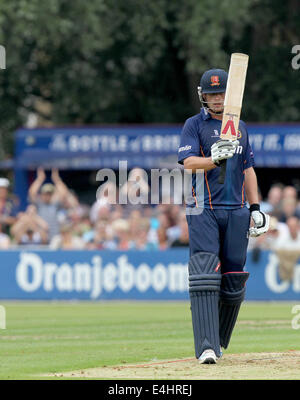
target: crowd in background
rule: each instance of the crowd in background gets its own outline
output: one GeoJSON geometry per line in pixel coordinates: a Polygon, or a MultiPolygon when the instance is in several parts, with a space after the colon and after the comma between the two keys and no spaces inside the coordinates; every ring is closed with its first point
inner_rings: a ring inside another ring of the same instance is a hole
{"type": "Polygon", "coordinates": [[[294,186],[285,186],[281,184],[274,184],[269,191],[266,200],[260,199],[260,207],[262,211],[270,215],[270,226],[267,233],[256,238],[250,238],[248,249],[281,250],[300,250],[300,204],[297,191],[294,186]]]}
{"type": "MultiPolygon", "coordinates": [[[[100,250],[104,249],[117,250],[164,250],[169,248],[188,247],[189,242],[188,231],[184,207],[176,204],[159,204],[154,206],[147,204],[112,204],[119,195],[118,188],[109,182],[101,185],[98,191],[96,201],[91,205],[81,204],[76,194],[67,187],[60,177],[59,171],[54,168],[51,172],[51,183],[45,183],[46,175],[43,169],[39,167],[36,178],[29,188],[28,199],[28,205],[25,211],[19,212],[17,203],[11,194],[9,181],[5,178],[0,178],[0,249],[9,249],[17,247],[44,247],[52,249],[77,250],[100,250]]],[[[300,205],[295,187],[276,184],[270,188],[266,199],[261,199],[261,210],[271,215],[269,232],[257,238],[250,238],[249,249],[265,249],[276,250],[280,249],[295,250],[300,249],[300,205]]],[[[139,169],[134,169],[130,172],[128,182],[121,189],[129,198],[130,192],[137,189],[130,184],[139,169]]],[[[145,180],[139,184],[139,198],[147,198],[150,190],[148,184],[145,180]]]]}

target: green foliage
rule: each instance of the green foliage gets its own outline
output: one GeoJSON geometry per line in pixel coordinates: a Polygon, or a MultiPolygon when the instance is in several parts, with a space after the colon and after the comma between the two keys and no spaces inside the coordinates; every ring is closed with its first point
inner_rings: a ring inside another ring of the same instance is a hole
{"type": "Polygon", "coordinates": [[[38,125],[70,124],[178,122],[183,123],[186,118],[199,110],[196,88],[201,75],[206,69],[214,67],[227,68],[231,52],[247,52],[250,56],[250,60],[242,119],[254,121],[298,121],[300,79],[299,72],[291,68],[291,49],[298,41],[299,2],[292,0],[284,2],[277,0],[193,0],[179,1],[157,0],[153,2],[142,0],[100,0],[92,2],[57,0],[46,2],[36,0],[0,1],[0,44],[5,46],[7,55],[6,70],[0,72],[0,159],[12,152],[12,135],[15,129],[26,122],[31,114],[38,115],[38,125]]]}

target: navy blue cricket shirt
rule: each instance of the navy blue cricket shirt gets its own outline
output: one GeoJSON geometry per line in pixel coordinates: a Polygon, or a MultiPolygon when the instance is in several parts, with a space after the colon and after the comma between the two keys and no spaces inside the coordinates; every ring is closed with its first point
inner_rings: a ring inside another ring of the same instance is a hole
{"type": "MultiPolygon", "coordinates": [[[[220,168],[215,168],[209,171],[204,171],[204,208],[215,209],[232,209],[244,207],[245,203],[245,187],[244,182],[245,176],[244,171],[248,168],[254,166],[254,159],[252,150],[250,144],[246,124],[240,120],[238,134],[239,146],[232,158],[227,160],[227,167],[225,180],[225,184],[219,184],[218,180],[220,172],[220,168]]],[[[178,150],[178,161],[181,165],[185,159],[191,156],[206,157],[211,157],[211,146],[219,139],[222,121],[213,118],[202,108],[200,113],[186,120],[181,133],[181,137],[180,146],[178,150]]],[[[197,193],[195,174],[193,174],[193,180],[192,195],[195,201],[193,206],[197,206],[197,197],[200,193],[197,193]]]]}

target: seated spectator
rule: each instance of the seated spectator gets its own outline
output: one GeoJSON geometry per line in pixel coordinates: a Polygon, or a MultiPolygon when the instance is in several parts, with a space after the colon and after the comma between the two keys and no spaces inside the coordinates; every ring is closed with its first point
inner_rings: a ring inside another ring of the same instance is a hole
{"type": "Polygon", "coordinates": [[[282,200],[283,186],[282,184],[274,184],[270,189],[268,193],[267,202],[263,204],[263,212],[277,216],[280,210],[281,200],[282,200]]]}
{"type": "Polygon", "coordinates": [[[94,230],[85,235],[83,235],[83,241],[84,239],[87,243],[86,244],[86,248],[90,250],[103,249],[108,249],[113,250],[117,249],[117,245],[116,241],[113,240],[113,236],[111,231],[107,225],[108,224],[104,221],[97,221],[96,225],[94,230]]]}
{"type": "Polygon", "coordinates": [[[9,229],[12,224],[16,221],[17,210],[17,206],[11,196],[9,196],[9,189],[8,189],[10,184],[9,180],[5,178],[0,178],[0,222],[2,225],[3,232],[9,233],[9,229]]]}
{"type": "Polygon", "coordinates": [[[43,168],[38,168],[36,180],[32,183],[29,189],[29,198],[31,202],[37,206],[38,215],[44,219],[48,223],[49,231],[49,240],[59,233],[59,226],[60,222],[59,213],[63,203],[67,204],[71,207],[77,204],[76,198],[72,195],[67,187],[60,178],[57,169],[52,169],[51,177],[53,184],[49,183],[43,184],[46,178],[46,175],[43,168]]]}
{"type": "Polygon", "coordinates": [[[117,195],[117,189],[115,184],[109,181],[102,184],[98,189],[96,195],[97,199],[92,206],[90,212],[90,219],[93,224],[99,219],[99,213],[107,212],[109,215],[111,211],[115,209],[118,202],[117,195]]]}
{"type": "Polygon", "coordinates": [[[282,198],[281,211],[279,215],[279,221],[281,222],[285,222],[287,221],[289,217],[296,216],[297,201],[295,198],[291,197],[282,198]]]}
{"type": "Polygon", "coordinates": [[[296,200],[297,200],[297,191],[295,187],[290,185],[286,186],[285,186],[282,191],[282,199],[288,198],[292,198],[296,200]]]}
{"type": "Polygon", "coordinates": [[[169,247],[167,234],[165,228],[161,226],[157,229],[157,238],[158,242],[157,246],[158,250],[165,250],[169,247]]]}
{"type": "Polygon", "coordinates": [[[152,250],[157,248],[157,245],[149,240],[150,221],[146,218],[142,218],[140,221],[136,238],[135,239],[132,243],[130,247],[131,248],[139,250],[152,250]]]}
{"type": "Polygon", "coordinates": [[[185,230],[185,228],[187,225],[186,215],[185,210],[180,210],[182,211],[178,212],[177,217],[176,224],[169,228],[167,230],[168,242],[169,240],[170,245],[180,237],[183,229],[185,230]]]}
{"type": "Polygon", "coordinates": [[[134,241],[137,236],[138,236],[140,223],[141,223],[142,215],[140,210],[132,210],[129,215],[128,221],[129,225],[129,237],[131,241],[134,241]]]}
{"type": "Polygon", "coordinates": [[[128,250],[131,246],[131,245],[129,237],[129,224],[127,220],[125,219],[118,219],[114,221],[113,221],[112,225],[113,237],[117,244],[116,247],[119,250],[128,250]]]}
{"type": "Polygon", "coordinates": [[[142,211],[144,217],[147,217],[145,218],[151,219],[153,216],[154,211],[155,207],[150,205],[145,205],[145,206],[142,211]]]}
{"type": "Polygon", "coordinates": [[[121,187],[120,192],[120,203],[124,204],[124,214],[127,218],[131,211],[136,209],[139,210],[143,210],[149,203],[150,187],[148,183],[148,177],[146,173],[143,169],[139,168],[133,168],[130,172],[128,176],[128,181],[121,187]]]}
{"type": "Polygon", "coordinates": [[[0,250],[5,250],[11,247],[11,242],[10,238],[7,234],[3,233],[3,228],[1,222],[0,225],[0,250]]]}
{"type": "Polygon", "coordinates": [[[171,226],[170,220],[168,214],[162,211],[161,211],[157,214],[157,218],[159,226],[163,226],[165,229],[169,229],[171,226]]]}
{"type": "Polygon", "coordinates": [[[282,235],[277,239],[275,248],[277,256],[279,260],[279,276],[281,280],[286,281],[291,281],[294,276],[294,268],[297,262],[300,258],[300,226],[299,219],[294,216],[287,218],[288,233],[286,235],[282,235]]]}
{"type": "MultiPolygon", "coordinates": [[[[158,245],[159,241],[158,234],[158,229],[160,228],[166,232],[171,225],[170,219],[168,211],[167,205],[163,205],[161,204],[154,208],[152,212],[152,216],[150,219],[150,229],[148,234],[148,238],[150,242],[155,243],[158,245]]],[[[169,245],[169,241],[168,239],[168,243],[169,245]]]]}
{"type": "Polygon", "coordinates": [[[82,239],[78,237],[73,234],[73,227],[71,223],[67,222],[63,223],[60,227],[60,233],[52,238],[50,242],[49,248],[52,250],[80,250],[84,248],[84,243],[82,239]]]}
{"type": "Polygon", "coordinates": [[[264,234],[260,236],[256,237],[250,237],[249,240],[248,250],[256,249],[265,250],[273,250],[274,246],[276,246],[276,242],[279,236],[284,235],[288,232],[288,228],[286,224],[278,221],[277,217],[271,216],[270,221],[269,230],[264,234]]]}
{"type": "Polygon", "coordinates": [[[153,243],[159,244],[158,230],[160,226],[159,219],[158,221],[156,210],[155,208],[148,207],[150,208],[145,209],[146,213],[144,211],[144,216],[148,218],[150,223],[150,229],[148,235],[148,240],[153,243]]]}
{"type": "Polygon", "coordinates": [[[286,223],[288,228],[288,231],[283,233],[279,235],[275,243],[274,244],[274,249],[299,250],[300,248],[300,225],[299,220],[296,216],[292,216],[288,218],[286,223]]]}
{"type": "Polygon", "coordinates": [[[28,228],[23,234],[20,238],[18,244],[19,245],[25,246],[26,245],[40,245],[45,244],[45,240],[44,242],[42,236],[40,233],[40,232],[35,231],[30,228],[28,228]]]}
{"type": "Polygon", "coordinates": [[[113,221],[117,219],[121,219],[124,218],[123,211],[123,206],[118,204],[114,206],[110,213],[110,221],[113,221]]]}
{"type": "Polygon", "coordinates": [[[283,196],[282,194],[283,202],[288,198],[291,203],[294,202],[295,204],[295,210],[293,215],[298,216],[296,217],[300,218],[300,204],[298,201],[298,194],[296,188],[293,186],[286,186],[283,190],[283,196]]]}
{"type": "Polygon", "coordinates": [[[178,215],[186,211],[182,208],[182,207],[176,204],[172,204],[168,212],[171,221],[171,225],[174,225],[178,223],[178,215]]]}
{"type": "Polygon", "coordinates": [[[24,213],[19,213],[17,220],[11,228],[11,235],[13,236],[14,242],[18,245],[38,245],[47,244],[48,240],[48,225],[37,213],[37,208],[33,205],[29,205],[24,213]]]}
{"type": "Polygon", "coordinates": [[[89,206],[79,205],[77,206],[69,209],[67,215],[67,220],[71,222],[73,227],[73,233],[77,236],[81,237],[86,233],[90,231],[92,227],[89,217],[89,206]]]}
{"type": "Polygon", "coordinates": [[[181,216],[179,226],[180,230],[180,234],[179,236],[176,240],[172,242],[171,246],[172,248],[181,247],[188,247],[189,245],[189,236],[188,225],[186,219],[181,216]]]}

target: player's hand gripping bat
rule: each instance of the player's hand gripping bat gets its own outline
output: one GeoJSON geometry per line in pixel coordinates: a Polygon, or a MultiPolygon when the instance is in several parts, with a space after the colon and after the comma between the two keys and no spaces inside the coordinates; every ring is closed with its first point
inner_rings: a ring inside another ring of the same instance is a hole
{"type": "MultiPolygon", "coordinates": [[[[228,77],[225,95],[223,116],[220,137],[221,140],[225,140],[236,141],[238,138],[238,129],[242,104],[244,90],[248,63],[248,55],[240,53],[232,53],[231,58],[228,77]]],[[[225,180],[227,159],[220,161],[220,167],[221,169],[219,177],[219,183],[223,184],[225,180]]]]}

